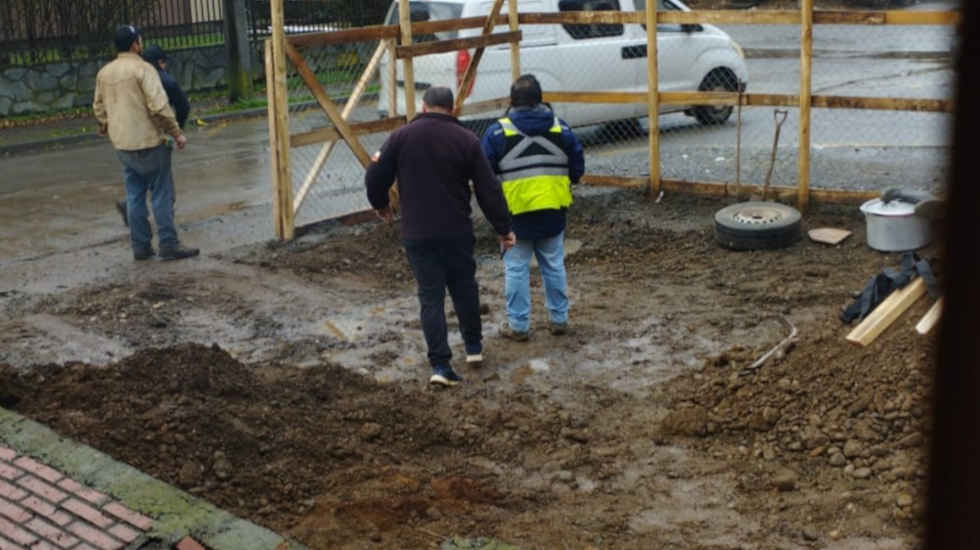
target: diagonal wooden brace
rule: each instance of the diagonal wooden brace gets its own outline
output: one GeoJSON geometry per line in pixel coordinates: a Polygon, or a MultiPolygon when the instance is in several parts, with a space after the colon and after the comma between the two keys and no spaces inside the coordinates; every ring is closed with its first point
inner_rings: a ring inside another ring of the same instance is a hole
{"type": "MultiPolygon", "coordinates": [[[[485,51],[485,47],[480,47],[475,50],[474,55],[466,69],[457,91],[456,101],[454,111],[454,116],[459,116],[460,111],[476,76],[477,68],[485,51]]],[[[503,0],[495,0],[484,24],[482,31],[482,36],[489,36],[492,31],[503,4],[503,0]]]]}
{"type": "Polygon", "coordinates": [[[308,86],[327,116],[334,125],[359,161],[365,169],[370,163],[370,157],[357,138],[324,88],[317,79],[315,74],[295,46],[286,42],[286,54],[293,63],[301,77],[308,86]]]}
{"type": "MultiPolygon", "coordinates": [[[[377,69],[388,46],[386,42],[382,41],[377,48],[346,103],[341,114],[342,118],[346,121],[359,102],[372,76],[377,69]]],[[[297,195],[293,207],[294,213],[298,212],[309,191],[319,176],[337,141],[331,140],[323,145],[313,165],[297,195]]]]}

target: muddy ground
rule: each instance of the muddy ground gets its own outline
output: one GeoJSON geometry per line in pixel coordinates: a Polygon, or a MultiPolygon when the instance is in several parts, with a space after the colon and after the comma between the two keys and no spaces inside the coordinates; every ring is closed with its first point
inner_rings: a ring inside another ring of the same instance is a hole
{"type": "MultiPolygon", "coordinates": [[[[531,549],[915,548],[919,540],[934,344],[912,330],[931,300],[923,299],[870,347],[848,345],[838,314],[870,277],[899,258],[868,249],[857,208],[818,208],[805,221],[807,228],[829,226],[850,228],[856,234],[838,247],[803,241],[783,251],[737,253],[721,249],[713,242],[711,214],[728,202],[672,196],[655,205],[637,192],[578,190],[567,238],[579,250],[568,258],[574,332],[561,338],[548,334],[538,282],[531,342],[516,345],[497,336],[504,314],[500,260],[487,224],[479,224],[478,258],[488,361],[481,370],[459,367],[466,382],[453,390],[430,390],[411,274],[394,229],[385,225],[333,226],[313,230],[290,245],[247,246],[187,262],[135,264],[90,285],[46,294],[6,291],[0,297],[5,319],[0,338],[0,403],[257,523],[291,535],[315,549],[435,548],[452,536],[497,538],[531,549]],[[788,335],[787,320],[800,330],[799,343],[753,372],[745,367],[788,335]]],[[[461,339],[453,333],[453,350],[461,354],[461,339]]]]}

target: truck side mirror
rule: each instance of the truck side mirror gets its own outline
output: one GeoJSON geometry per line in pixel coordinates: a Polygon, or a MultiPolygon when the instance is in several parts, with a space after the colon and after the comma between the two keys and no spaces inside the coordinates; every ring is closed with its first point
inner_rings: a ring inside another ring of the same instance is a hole
{"type": "Polygon", "coordinates": [[[681,24],[681,28],[683,32],[688,33],[700,32],[704,30],[702,25],[698,24],[691,24],[681,24]]]}

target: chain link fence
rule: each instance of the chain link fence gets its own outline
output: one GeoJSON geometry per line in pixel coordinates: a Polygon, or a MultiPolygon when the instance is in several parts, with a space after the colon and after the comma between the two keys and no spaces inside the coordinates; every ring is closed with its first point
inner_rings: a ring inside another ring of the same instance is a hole
{"type": "MultiPolygon", "coordinates": [[[[290,148],[290,164],[294,204],[303,201],[296,217],[297,226],[358,212],[369,208],[364,191],[364,169],[348,145],[343,140],[332,143],[317,143],[290,148]]],[[[378,104],[380,81],[376,69],[365,85],[355,108],[344,109],[381,42],[371,41],[339,45],[317,46],[301,49],[304,59],[339,110],[348,111],[347,121],[350,125],[379,119],[378,104]]],[[[289,62],[287,75],[290,131],[292,135],[333,128],[332,124],[306,83],[297,73],[293,64],[289,62]]],[[[389,134],[379,133],[361,136],[360,141],[369,154],[379,149],[389,134]]]]}
{"type": "MultiPolygon", "coordinates": [[[[950,113],[814,107],[811,112],[811,188],[865,190],[896,186],[942,190],[949,148],[950,113]]],[[[659,118],[662,179],[718,182],[795,187],[798,183],[799,109],[795,107],[664,105],[659,118]]],[[[812,66],[812,95],[952,100],[955,28],[948,25],[831,25],[815,24],[812,66]]],[[[799,96],[800,90],[800,27],[796,25],[660,25],[658,31],[660,92],[722,91],[799,96]]],[[[546,92],[647,92],[646,29],[640,24],[522,24],[521,71],[535,73],[546,92]]],[[[554,103],[554,111],[572,125],[586,148],[588,174],[642,178],[649,176],[647,103],[554,103]]],[[[339,143],[324,165],[298,214],[297,225],[368,208],[363,195],[363,169],[345,144],[339,143]]],[[[304,54],[331,96],[342,108],[378,42],[308,48],[304,54]]],[[[428,85],[456,87],[473,51],[464,50],[414,58],[417,102],[428,85]]],[[[468,103],[507,97],[511,77],[508,45],[487,47],[468,103]]],[[[330,125],[303,82],[290,72],[291,131],[295,133],[330,125]]],[[[363,122],[392,114],[386,89],[387,55],[349,120],[363,122]]],[[[324,146],[312,145],[292,149],[292,178],[294,197],[302,196],[324,146]]],[[[412,15],[428,21],[459,18],[463,13],[447,3],[427,2],[426,13],[412,15]]],[[[503,113],[503,109],[460,117],[479,134],[503,113]]],[[[479,34],[479,28],[415,36],[413,42],[462,38],[479,34]]],[[[620,0],[569,4],[578,9],[621,10],[620,0]]],[[[378,149],[389,133],[361,137],[369,154],[378,149]]],[[[399,86],[397,112],[405,114],[404,91],[399,86]]],[[[391,10],[384,23],[397,24],[397,11],[391,10]]],[[[507,32],[507,26],[498,26],[493,32],[507,32]]],[[[404,79],[399,60],[397,80],[404,79]]]]}

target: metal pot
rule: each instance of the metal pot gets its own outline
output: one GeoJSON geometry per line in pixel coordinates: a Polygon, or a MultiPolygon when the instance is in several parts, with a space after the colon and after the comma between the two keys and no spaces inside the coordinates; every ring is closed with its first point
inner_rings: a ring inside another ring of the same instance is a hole
{"type": "Polygon", "coordinates": [[[914,205],[900,200],[893,200],[886,203],[877,198],[868,201],[861,205],[860,209],[866,215],[867,238],[868,245],[875,250],[890,252],[907,251],[919,249],[930,243],[932,236],[929,220],[916,215],[914,205]]]}

